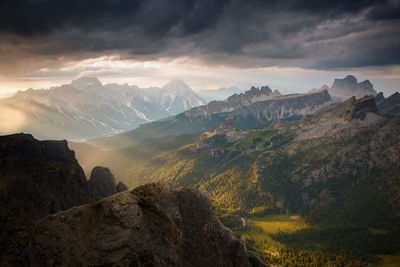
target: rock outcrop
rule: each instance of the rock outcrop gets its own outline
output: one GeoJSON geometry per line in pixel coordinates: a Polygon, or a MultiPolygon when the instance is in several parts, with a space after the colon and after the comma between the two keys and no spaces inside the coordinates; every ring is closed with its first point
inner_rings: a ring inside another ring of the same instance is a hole
{"type": "Polygon", "coordinates": [[[346,101],[344,104],[344,109],[343,114],[340,114],[346,119],[344,120],[350,121],[354,119],[359,119],[364,120],[366,116],[367,113],[377,113],[378,111],[377,107],[375,103],[374,96],[370,95],[372,96],[365,96],[357,100],[354,96],[346,101]]]}
{"type": "Polygon", "coordinates": [[[118,192],[115,179],[109,168],[97,166],[92,170],[90,178],[88,182],[89,186],[92,188],[96,195],[96,199],[101,199],[112,195],[118,192]]]}
{"type": "Polygon", "coordinates": [[[333,85],[327,90],[331,96],[333,100],[344,101],[349,98],[353,96],[357,98],[363,97],[366,95],[371,95],[375,96],[377,94],[373,87],[373,86],[369,80],[366,80],[362,82],[358,83],[356,78],[352,75],[348,75],[343,79],[335,79],[333,85]]]}
{"type": "Polygon", "coordinates": [[[39,141],[35,139],[29,134],[12,134],[14,135],[0,136],[0,171],[1,175],[0,200],[3,203],[2,208],[23,214],[33,219],[41,218],[47,214],[70,208],[74,206],[86,204],[94,201],[94,196],[88,185],[83,171],[75,158],[74,151],[70,150],[66,141],[39,141]]]}
{"type": "Polygon", "coordinates": [[[130,192],[126,191],[89,205],[78,207],[58,213],[36,222],[34,237],[40,241],[42,252],[47,256],[44,265],[51,265],[55,262],[64,265],[94,266],[103,265],[134,266],[250,266],[244,242],[236,239],[232,232],[221,224],[212,210],[210,197],[206,192],[187,188],[176,190],[170,190],[165,185],[157,183],[139,187],[130,192]]]}
{"type": "Polygon", "coordinates": [[[215,129],[213,133],[217,134],[226,132],[231,131],[235,131],[237,130],[234,125],[232,120],[230,119],[226,119],[219,127],[215,129]]]}
{"type": "Polygon", "coordinates": [[[120,192],[128,190],[128,188],[123,182],[119,182],[117,185],[117,191],[120,192]]]}
{"type": "Polygon", "coordinates": [[[382,92],[380,92],[375,98],[375,100],[379,113],[385,116],[392,117],[393,117],[400,113],[400,94],[398,91],[387,98],[384,97],[382,92]]]}
{"type": "Polygon", "coordinates": [[[298,131],[297,140],[301,140],[315,138],[323,136],[333,136],[339,133],[345,129],[354,128],[367,127],[384,121],[384,118],[378,113],[378,109],[375,102],[374,96],[365,96],[357,100],[354,96],[342,103],[333,103],[316,111],[315,113],[307,117],[303,121],[306,123],[298,131]]]}

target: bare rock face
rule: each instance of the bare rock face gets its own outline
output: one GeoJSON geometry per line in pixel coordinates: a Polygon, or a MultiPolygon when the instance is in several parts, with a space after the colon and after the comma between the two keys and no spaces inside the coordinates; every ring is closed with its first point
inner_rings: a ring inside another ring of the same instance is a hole
{"type": "Polygon", "coordinates": [[[96,194],[96,199],[101,199],[109,196],[114,194],[118,192],[114,176],[113,175],[109,169],[105,167],[96,166],[91,172],[91,176],[88,182],[90,187],[93,189],[96,194]]]}
{"type": "Polygon", "coordinates": [[[8,210],[25,215],[33,219],[40,218],[50,213],[70,208],[74,206],[87,204],[95,200],[93,194],[89,187],[82,169],[75,158],[74,151],[68,149],[67,141],[39,141],[35,139],[29,134],[12,134],[14,135],[0,136],[0,175],[1,182],[0,191],[0,207],[2,202],[8,210]]]}
{"type": "Polygon", "coordinates": [[[354,119],[361,119],[361,120],[365,119],[367,113],[377,113],[378,111],[377,107],[375,103],[374,96],[370,95],[372,96],[366,96],[359,99],[356,99],[354,96],[345,102],[345,106],[346,110],[344,116],[345,120],[350,121],[354,119]]]}
{"type": "Polygon", "coordinates": [[[342,103],[333,103],[316,111],[315,113],[307,117],[303,120],[305,123],[302,128],[298,130],[298,134],[295,140],[302,140],[321,137],[324,136],[334,136],[336,135],[345,129],[354,129],[362,127],[368,127],[375,124],[383,122],[385,120],[378,112],[374,97],[372,96],[366,96],[359,99],[352,97],[342,103]]]}
{"type": "Polygon", "coordinates": [[[119,182],[117,185],[117,191],[120,192],[128,190],[128,188],[123,182],[119,182]]]}
{"type": "Polygon", "coordinates": [[[171,190],[159,183],[142,186],[130,192],[126,191],[86,206],[77,207],[48,217],[37,222],[35,228],[35,238],[40,241],[41,250],[46,256],[46,261],[42,265],[49,265],[55,262],[62,265],[94,266],[99,265],[140,266],[250,266],[244,242],[236,239],[231,231],[222,225],[212,210],[210,198],[206,192],[187,188],[176,190],[171,190]]]}
{"type": "Polygon", "coordinates": [[[35,139],[29,134],[14,134],[0,137],[0,262],[2,266],[41,266],[41,257],[46,257],[41,254],[40,249],[32,236],[32,222],[49,214],[76,206],[90,203],[95,200],[94,195],[89,187],[82,169],[75,158],[74,152],[69,149],[66,141],[40,141],[35,139]]]}
{"type": "Polygon", "coordinates": [[[353,96],[358,98],[363,97],[366,95],[371,95],[375,96],[377,94],[373,87],[373,86],[369,80],[366,80],[362,82],[358,83],[356,78],[352,75],[348,75],[343,79],[335,79],[333,85],[328,90],[333,100],[343,101],[353,96]]]}

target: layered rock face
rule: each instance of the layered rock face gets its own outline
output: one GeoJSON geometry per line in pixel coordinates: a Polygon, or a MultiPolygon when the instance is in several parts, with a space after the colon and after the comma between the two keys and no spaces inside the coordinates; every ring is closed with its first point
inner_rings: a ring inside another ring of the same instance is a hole
{"type": "Polygon", "coordinates": [[[70,208],[74,206],[86,204],[94,201],[94,195],[89,187],[82,169],[75,158],[74,152],[69,149],[66,141],[38,141],[28,134],[13,134],[15,135],[0,136],[0,171],[1,175],[0,196],[0,200],[7,209],[18,213],[22,213],[34,219],[36,219],[57,211],[70,208]]]}
{"type": "Polygon", "coordinates": [[[247,92],[240,94],[234,94],[225,101],[214,101],[205,106],[193,108],[185,113],[185,115],[191,118],[201,118],[206,119],[211,116],[221,113],[225,116],[234,120],[238,117],[244,117],[249,116],[268,121],[283,119],[296,115],[303,115],[318,107],[331,100],[329,95],[326,90],[314,93],[306,94],[281,95],[276,89],[274,92],[268,86],[264,86],[260,88],[253,87],[247,92]]]}
{"type": "Polygon", "coordinates": [[[343,79],[335,79],[332,85],[328,90],[333,100],[344,101],[349,98],[353,96],[357,98],[363,97],[366,95],[371,95],[375,96],[377,94],[373,87],[373,86],[369,80],[366,80],[362,82],[358,83],[356,78],[352,75],[348,75],[343,79]]]}
{"type": "Polygon", "coordinates": [[[378,113],[378,109],[375,102],[374,96],[365,96],[357,100],[354,96],[342,103],[333,103],[320,109],[313,114],[305,118],[303,127],[298,130],[297,140],[301,140],[321,137],[324,136],[333,136],[348,128],[368,127],[370,126],[384,121],[384,118],[378,113]]]}
{"type": "Polygon", "coordinates": [[[126,191],[86,206],[77,207],[48,217],[37,222],[35,229],[35,238],[40,241],[42,251],[47,257],[45,265],[54,262],[66,265],[88,265],[92,266],[101,265],[136,266],[249,266],[246,249],[243,240],[237,240],[231,231],[220,223],[211,208],[209,195],[204,191],[189,189],[171,190],[161,184],[148,184],[130,192],[126,191]]]}
{"type": "Polygon", "coordinates": [[[354,119],[361,119],[361,120],[365,119],[367,113],[377,113],[378,111],[373,95],[370,96],[366,96],[359,99],[356,99],[354,96],[346,101],[345,104],[345,110],[343,115],[345,119],[345,120],[350,121],[354,119]]]}

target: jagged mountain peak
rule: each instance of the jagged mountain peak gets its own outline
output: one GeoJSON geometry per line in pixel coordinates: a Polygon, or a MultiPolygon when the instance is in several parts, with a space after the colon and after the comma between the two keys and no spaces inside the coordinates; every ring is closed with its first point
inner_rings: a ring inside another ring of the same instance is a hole
{"type": "Polygon", "coordinates": [[[358,82],[356,78],[355,77],[351,75],[347,75],[346,77],[342,79],[338,78],[335,79],[331,87],[332,88],[340,88],[344,87],[349,86],[352,88],[356,86],[357,86],[358,82]]]}
{"type": "Polygon", "coordinates": [[[252,88],[251,86],[250,93],[255,95],[258,96],[262,94],[269,95],[273,93],[272,89],[269,86],[265,85],[267,86],[257,87],[257,88],[253,86],[252,88]]]}
{"type": "Polygon", "coordinates": [[[70,85],[73,87],[80,89],[91,88],[97,88],[102,87],[102,83],[95,77],[81,77],[72,81],[70,85]]]}
{"type": "MultiPolygon", "coordinates": [[[[347,75],[343,80],[347,81],[345,82],[353,83],[357,83],[357,78],[355,76],[351,75],[347,75]]],[[[341,79],[337,79],[335,80],[339,80],[341,79]]]]}
{"type": "Polygon", "coordinates": [[[265,97],[270,98],[268,97],[279,96],[281,95],[279,91],[278,90],[272,91],[272,90],[269,86],[265,85],[266,86],[256,87],[252,86],[249,90],[243,93],[237,94],[235,94],[227,98],[228,103],[229,102],[236,102],[251,101],[249,102],[255,101],[260,98],[264,99],[265,97]]]}
{"type": "Polygon", "coordinates": [[[182,80],[178,78],[176,78],[165,84],[161,89],[163,90],[176,92],[183,93],[193,92],[191,88],[182,80]]]}

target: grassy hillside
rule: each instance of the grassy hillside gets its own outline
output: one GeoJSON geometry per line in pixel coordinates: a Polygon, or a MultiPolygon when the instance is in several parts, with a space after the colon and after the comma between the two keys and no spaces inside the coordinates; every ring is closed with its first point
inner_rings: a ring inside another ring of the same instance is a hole
{"type": "Polygon", "coordinates": [[[151,181],[160,180],[170,183],[172,187],[190,186],[206,190],[210,193],[216,210],[225,225],[248,237],[250,246],[254,247],[255,258],[269,263],[291,266],[296,263],[295,258],[302,258],[302,266],[326,264],[358,266],[368,262],[380,263],[378,255],[390,255],[399,251],[400,211],[400,118],[395,118],[374,123],[359,125],[355,122],[332,122],[319,119],[309,120],[263,129],[167,137],[134,144],[127,149],[102,151],[77,144],[72,144],[83,167],[98,165],[109,166],[116,176],[132,187],[151,181]],[[285,224],[270,224],[271,219],[278,214],[293,214],[300,214],[302,219],[301,226],[290,229],[295,222],[287,220],[285,224]],[[331,136],[320,129],[334,127],[339,128],[331,136]],[[277,258],[264,250],[272,251],[281,255],[277,258]],[[248,227],[243,229],[242,218],[248,221],[248,227]],[[304,131],[314,133],[308,138],[304,138],[304,131]]]}

